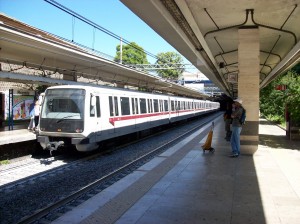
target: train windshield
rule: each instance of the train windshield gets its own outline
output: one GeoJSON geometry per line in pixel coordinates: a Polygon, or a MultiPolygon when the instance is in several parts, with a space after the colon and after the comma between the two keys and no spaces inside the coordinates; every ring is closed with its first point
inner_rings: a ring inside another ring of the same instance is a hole
{"type": "Polygon", "coordinates": [[[50,89],[46,91],[46,93],[41,114],[41,118],[63,119],[70,119],[74,120],[79,119],[83,119],[84,115],[85,90],[77,89],[50,89]]]}

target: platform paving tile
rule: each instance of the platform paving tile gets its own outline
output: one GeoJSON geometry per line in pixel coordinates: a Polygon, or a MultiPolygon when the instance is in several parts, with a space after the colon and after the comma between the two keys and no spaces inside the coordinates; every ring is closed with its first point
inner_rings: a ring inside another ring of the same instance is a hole
{"type": "MultiPolygon", "coordinates": [[[[100,205],[101,197],[96,198],[100,201],[95,201],[90,214],[86,214],[72,223],[84,223],[151,224],[155,223],[174,224],[190,223],[241,224],[299,224],[300,216],[299,176],[296,171],[300,171],[299,147],[300,143],[294,143],[286,148],[284,147],[289,143],[284,137],[284,131],[276,126],[272,125],[265,121],[261,122],[260,129],[260,144],[257,152],[252,156],[242,155],[237,158],[229,158],[230,144],[224,140],[224,125],[221,118],[216,120],[213,138],[213,146],[216,150],[214,154],[207,152],[203,153],[201,147],[206,139],[195,135],[176,147],[165,153],[151,164],[146,165],[138,171],[141,175],[135,178],[126,177],[131,182],[126,184],[126,179],[123,179],[125,188],[116,190],[106,190],[114,193],[104,206],[100,205]],[[276,132],[276,138],[271,134],[276,132]],[[98,206],[96,211],[93,207],[98,206]]],[[[65,223],[66,218],[62,217],[53,223],[65,223]]],[[[105,198],[105,192],[101,192],[103,198],[105,198]]]]}

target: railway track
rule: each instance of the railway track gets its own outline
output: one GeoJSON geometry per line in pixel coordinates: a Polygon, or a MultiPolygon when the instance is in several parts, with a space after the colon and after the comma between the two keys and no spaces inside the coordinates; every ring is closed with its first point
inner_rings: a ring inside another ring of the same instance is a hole
{"type": "MultiPolygon", "coordinates": [[[[82,186],[78,189],[73,191],[67,195],[60,196],[59,200],[56,200],[43,208],[30,213],[32,214],[19,219],[18,223],[32,223],[40,220],[44,223],[49,223],[58,217],[63,213],[75,206],[81,203],[104,189],[115,182],[142,165],[161,152],[169,147],[173,144],[201,127],[209,122],[213,119],[219,115],[214,115],[206,118],[201,122],[192,128],[188,128],[182,133],[158,146],[157,146],[141,155],[136,156],[136,158],[132,157],[130,160],[125,162],[119,167],[107,172],[100,177],[96,178],[91,182],[82,186]]],[[[84,166],[85,161],[97,160],[96,157],[100,155],[94,155],[87,158],[82,159],[82,161],[75,161],[56,169],[52,174],[50,173],[42,175],[37,175],[36,179],[32,179],[26,180],[32,183],[36,183],[42,178],[47,179],[47,175],[56,175],[57,171],[63,173],[68,172],[65,170],[71,170],[76,169],[76,167],[84,166]]],[[[110,154],[110,151],[105,153],[110,154]]]]}
{"type": "Polygon", "coordinates": [[[28,157],[27,159],[23,160],[19,163],[13,165],[6,168],[1,169],[0,176],[1,179],[0,184],[0,192],[4,192],[16,187],[17,186],[25,185],[29,182],[33,182],[39,178],[45,178],[51,174],[75,165],[79,161],[78,158],[74,158],[66,157],[63,154],[59,156],[53,156],[46,158],[40,159],[32,158],[28,157]]]}

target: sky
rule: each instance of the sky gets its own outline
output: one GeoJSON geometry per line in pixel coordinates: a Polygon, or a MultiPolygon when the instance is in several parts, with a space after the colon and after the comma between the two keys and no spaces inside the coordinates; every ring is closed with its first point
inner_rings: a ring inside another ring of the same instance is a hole
{"type": "MultiPolygon", "coordinates": [[[[112,37],[101,31],[97,30],[90,26],[66,13],[47,2],[43,0],[0,0],[0,11],[8,16],[16,19],[29,25],[45,31],[76,42],[114,57],[116,53],[116,46],[120,44],[120,40],[112,37]]],[[[156,55],[162,52],[178,52],[154,31],[145,23],[118,0],[55,0],[60,4],[68,8],[82,16],[130,42],[135,42],[146,51],[156,55]]],[[[149,63],[155,63],[155,58],[148,56],[149,63]]],[[[185,63],[190,63],[183,57],[185,63]]]]}

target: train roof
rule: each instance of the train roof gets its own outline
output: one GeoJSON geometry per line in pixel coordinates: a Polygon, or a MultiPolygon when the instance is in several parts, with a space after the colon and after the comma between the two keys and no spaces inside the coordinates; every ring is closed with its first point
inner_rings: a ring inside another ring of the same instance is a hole
{"type": "MultiPolygon", "coordinates": [[[[93,91],[101,89],[109,90],[114,91],[124,91],[129,92],[142,94],[149,95],[169,96],[171,97],[180,98],[202,100],[189,97],[180,96],[163,94],[164,93],[151,92],[147,92],[136,90],[126,88],[114,87],[109,86],[91,85],[60,85],[58,86],[53,86],[46,88],[49,89],[59,89],[64,88],[71,89],[73,88],[84,89],[88,90],[93,91]]],[[[209,100],[201,99],[204,101],[208,101],[209,100]]]]}

